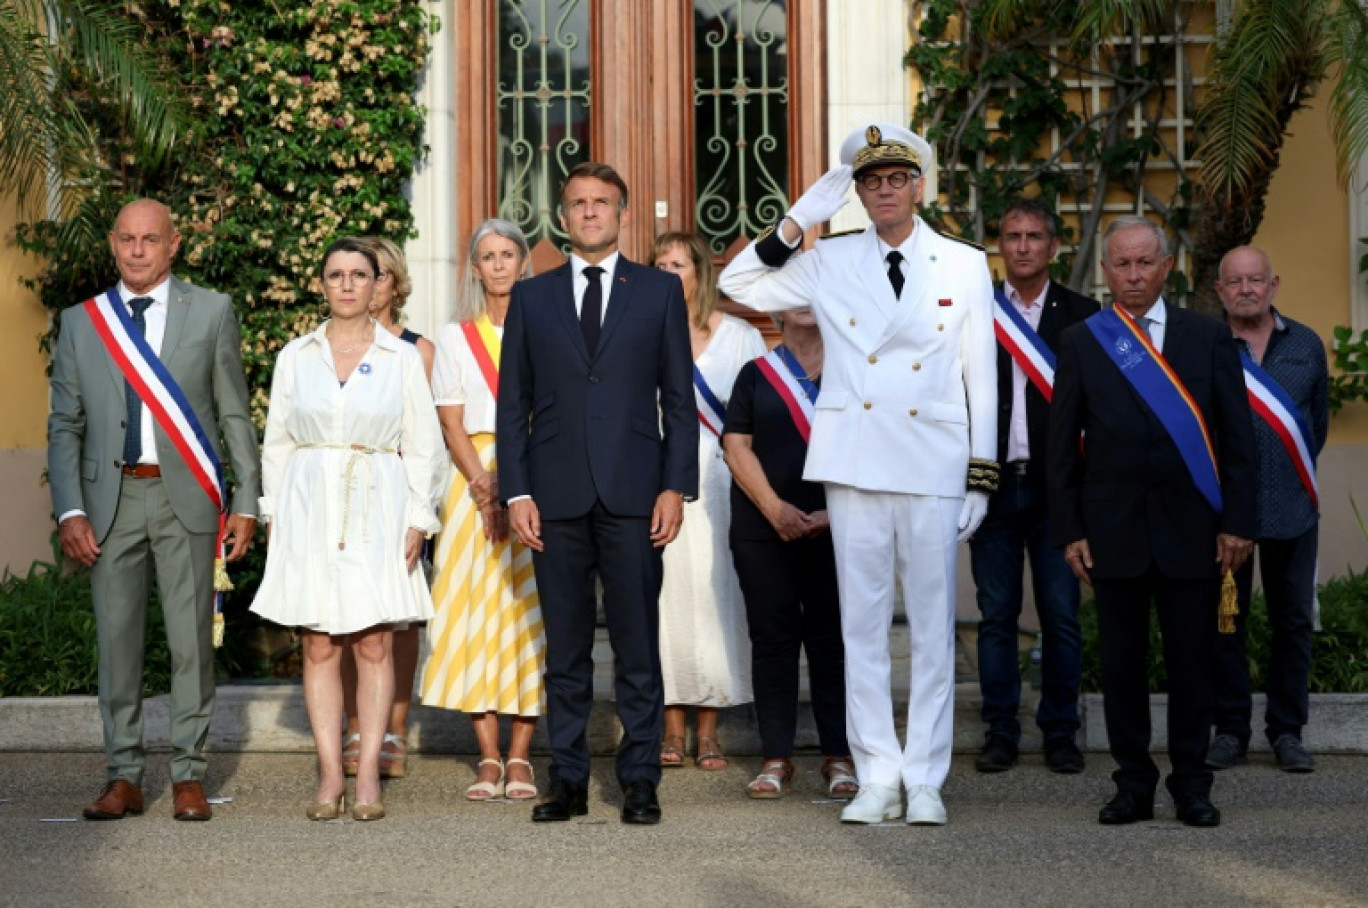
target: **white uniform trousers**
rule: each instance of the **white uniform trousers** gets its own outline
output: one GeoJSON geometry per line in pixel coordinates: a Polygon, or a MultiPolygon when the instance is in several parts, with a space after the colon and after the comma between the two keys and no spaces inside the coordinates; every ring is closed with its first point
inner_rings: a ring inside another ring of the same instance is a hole
{"type": "Polygon", "coordinates": [[[844,642],[848,737],[859,781],[897,788],[899,784],[941,787],[948,773],[952,750],[955,632],[954,584],[957,549],[957,523],[964,499],[861,490],[828,482],[825,487],[835,552],[844,642]],[[893,714],[889,638],[894,610],[895,576],[902,588],[910,640],[910,674],[905,748],[899,746],[893,714]]]}

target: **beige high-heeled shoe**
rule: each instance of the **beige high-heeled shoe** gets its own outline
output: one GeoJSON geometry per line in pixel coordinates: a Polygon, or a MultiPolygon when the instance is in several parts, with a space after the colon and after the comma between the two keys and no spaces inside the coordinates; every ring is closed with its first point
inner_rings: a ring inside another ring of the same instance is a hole
{"type": "Polygon", "coordinates": [[[367,821],[378,820],[384,818],[386,814],[385,807],[382,801],[368,804],[354,803],[351,812],[352,819],[358,821],[367,821]]]}
{"type": "Polygon", "coordinates": [[[312,821],[321,821],[338,819],[345,810],[345,792],[334,801],[312,803],[306,810],[306,817],[312,821]]]}
{"type": "Polygon", "coordinates": [[[466,789],[465,796],[467,800],[476,801],[484,801],[504,796],[505,787],[505,770],[503,762],[497,759],[488,758],[479,760],[478,766],[495,765],[499,767],[499,778],[494,782],[477,781],[466,789]]]}
{"type": "Polygon", "coordinates": [[[529,761],[519,758],[509,758],[507,762],[508,767],[516,764],[526,766],[531,782],[514,781],[512,780],[506,781],[505,790],[505,796],[511,800],[528,800],[536,798],[538,793],[535,783],[535,774],[532,766],[529,761]]]}

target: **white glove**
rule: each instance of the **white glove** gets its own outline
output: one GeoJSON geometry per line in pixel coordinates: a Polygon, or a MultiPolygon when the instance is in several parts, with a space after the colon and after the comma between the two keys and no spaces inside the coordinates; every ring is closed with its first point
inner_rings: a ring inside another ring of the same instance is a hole
{"type": "Polygon", "coordinates": [[[986,516],[989,502],[989,497],[987,493],[979,491],[969,491],[966,495],[960,514],[958,522],[959,532],[957,539],[958,543],[964,543],[974,534],[986,516]]]}
{"type": "Polygon", "coordinates": [[[847,194],[853,182],[853,168],[846,164],[830,170],[815,182],[793,205],[786,215],[805,231],[816,225],[829,220],[848,202],[847,194]]]}

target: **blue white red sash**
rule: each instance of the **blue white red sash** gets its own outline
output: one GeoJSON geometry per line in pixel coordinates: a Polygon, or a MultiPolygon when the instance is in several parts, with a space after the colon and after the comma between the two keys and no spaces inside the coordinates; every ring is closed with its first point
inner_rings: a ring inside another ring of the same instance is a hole
{"type": "Polygon", "coordinates": [[[180,454],[197,483],[221,513],[226,509],[226,497],[222,467],[192,407],[172,376],[136,328],[115,287],[83,303],[99,337],[120,371],[180,454]]]}
{"type": "Polygon", "coordinates": [[[1312,452],[1313,438],[1295,403],[1274,378],[1254,362],[1250,355],[1242,350],[1241,355],[1248,398],[1252,410],[1266,422],[1285,448],[1311,500],[1313,507],[1318,508],[1318,487],[1315,472],[1315,461],[1312,452]]]}
{"type": "Polygon", "coordinates": [[[697,410],[701,425],[719,439],[722,433],[726,407],[709,386],[700,369],[694,364],[693,377],[697,410]]]}
{"type": "Polygon", "coordinates": [[[1202,413],[1181,381],[1136,323],[1121,307],[1115,306],[1087,318],[1086,323],[1106,353],[1168,432],[1188,468],[1198,490],[1217,513],[1222,511],[1223,503],[1214,449],[1202,413]]]}
{"type": "Polygon", "coordinates": [[[790,351],[781,345],[755,361],[758,368],[784,402],[803,441],[808,444],[815,413],[815,404],[818,394],[818,388],[807,376],[790,351]]]}
{"type": "Polygon", "coordinates": [[[998,341],[1047,401],[1051,401],[1056,367],[1056,357],[1039,335],[1009,301],[1002,288],[995,290],[994,329],[998,341]]]}
{"type": "Polygon", "coordinates": [[[233,588],[226,573],[223,544],[227,498],[223,469],[193,409],[179,386],[134,324],[115,287],[86,301],[83,305],[99,338],[121,373],[180,454],[192,476],[220,513],[215,549],[213,642],[216,647],[222,644],[224,627],[222,593],[233,588]]]}

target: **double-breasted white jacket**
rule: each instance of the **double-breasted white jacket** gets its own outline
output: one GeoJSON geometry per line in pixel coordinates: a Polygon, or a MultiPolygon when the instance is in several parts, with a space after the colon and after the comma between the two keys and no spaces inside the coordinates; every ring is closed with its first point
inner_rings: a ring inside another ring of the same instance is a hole
{"type": "Polygon", "coordinates": [[[739,303],[766,313],[810,306],[816,316],[825,347],[823,376],[804,474],[806,480],[843,484],[863,490],[963,498],[969,458],[992,460],[996,457],[997,387],[992,285],[985,255],[975,246],[939,235],[917,217],[901,300],[894,294],[873,225],[862,232],[828,237],[774,269],[763,263],[752,242],[726,267],[719,281],[722,292],[739,303]]]}

